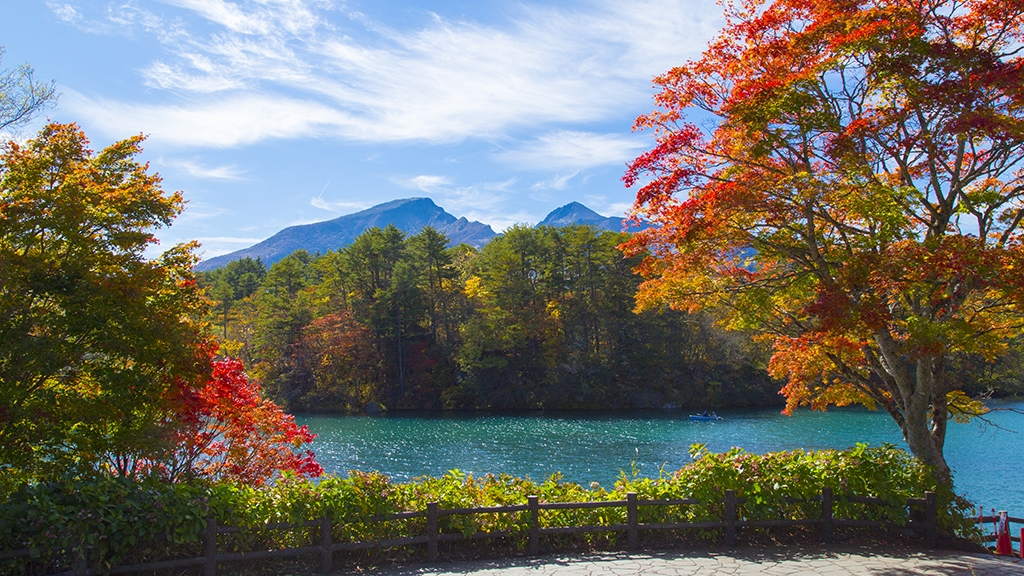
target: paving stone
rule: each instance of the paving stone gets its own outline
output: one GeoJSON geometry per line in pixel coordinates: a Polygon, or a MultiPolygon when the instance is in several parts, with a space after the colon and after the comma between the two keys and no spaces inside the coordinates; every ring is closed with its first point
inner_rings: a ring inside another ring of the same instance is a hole
{"type": "Polygon", "coordinates": [[[695,551],[663,553],[608,553],[575,557],[557,556],[471,562],[458,562],[390,568],[375,573],[379,576],[447,576],[462,575],[495,576],[695,576],[721,575],[748,576],[796,576],[806,574],[825,576],[909,576],[913,575],[966,576],[1024,576],[1024,562],[1019,559],[941,551],[922,553],[899,550],[880,551],[862,548],[784,548],[760,549],[748,548],[724,552],[695,551]]]}

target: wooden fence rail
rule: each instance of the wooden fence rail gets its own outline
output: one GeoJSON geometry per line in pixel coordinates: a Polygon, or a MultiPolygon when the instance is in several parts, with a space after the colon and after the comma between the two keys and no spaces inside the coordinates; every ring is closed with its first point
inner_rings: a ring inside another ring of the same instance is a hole
{"type": "MultiPolygon", "coordinates": [[[[425,534],[376,541],[334,542],[332,533],[334,526],[329,512],[322,518],[295,524],[270,524],[259,526],[259,530],[284,530],[319,527],[318,542],[305,547],[243,552],[218,553],[217,535],[243,532],[241,527],[219,526],[215,518],[208,519],[203,538],[203,556],[112,567],[108,573],[119,574],[203,566],[203,576],[216,576],[218,563],[249,561],[300,556],[319,556],[321,573],[333,572],[333,552],[375,548],[388,548],[426,544],[428,561],[437,560],[439,542],[513,536],[509,531],[469,533],[440,533],[439,518],[449,516],[527,512],[528,516],[527,550],[532,556],[540,553],[540,537],[546,535],[594,533],[612,531],[625,532],[628,550],[638,549],[640,531],[693,529],[722,530],[726,545],[737,545],[739,529],[753,527],[820,526],[822,542],[831,543],[835,527],[893,527],[881,521],[834,517],[834,494],[827,488],[812,501],[821,501],[821,518],[762,520],[745,520],[739,517],[738,506],[746,502],[746,498],[737,497],[733,490],[725,490],[724,513],[719,520],[697,522],[642,523],[638,521],[640,507],[697,505],[702,502],[693,498],[669,500],[640,500],[635,493],[628,493],[625,500],[589,502],[540,502],[538,496],[527,496],[527,504],[471,508],[440,509],[438,502],[428,503],[424,511],[394,513],[371,518],[377,522],[421,518],[426,518],[425,534]],[[575,510],[626,507],[626,522],[621,524],[541,527],[540,514],[546,510],[575,510]]],[[[924,507],[924,520],[909,519],[903,532],[919,537],[922,528],[927,546],[935,547],[937,533],[935,492],[926,492],[925,497],[907,499],[907,506],[924,507]]],[[[78,560],[71,571],[59,573],[63,576],[90,576],[99,573],[78,560]]],[[[881,505],[889,503],[879,498],[850,496],[845,501],[870,505],[881,505]]],[[[28,557],[30,552],[26,549],[0,553],[0,560],[28,557]]],[[[789,503],[804,502],[800,499],[786,498],[789,503]]],[[[1010,522],[1024,522],[1012,517],[1010,522]]]]}
{"type": "MultiPolygon", "coordinates": [[[[985,525],[989,523],[993,523],[999,520],[999,516],[985,516],[983,515],[978,517],[979,524],[985,525]]],[[[1008,523],[1012,524],[1016,523],[1022,525],[1022,529],[1024,529],[1024,518],[1008,517],[1008,523]]],[[[998,538],[995,533],[982,535],[982,540],[987,542],[994,541],[998,538]]],[[[1016,542],[1023,546],[1024,544],[1019,536],[1013,536],[1013,529],[1010,530],[1011,541],[1016,542]]]]}

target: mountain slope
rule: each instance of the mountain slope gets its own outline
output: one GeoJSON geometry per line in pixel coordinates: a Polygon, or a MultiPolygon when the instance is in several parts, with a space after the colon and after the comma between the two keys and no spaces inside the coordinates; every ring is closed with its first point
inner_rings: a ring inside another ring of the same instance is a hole
{"type": "Polygon", "coordinates": [[[211,270],[243,257],[259,258],[268,266],[298,249],[304,249],[312,253],[335,250],[349,244],[367,228],[386,226],[391,223],[407,234],[415,234],[428,225],[447,235],[453,244],[466,243],[480,247],[496,235],[490,226],[464,218],[457,218],[439,207],[430,198],[411,198],[396,200],[378,205],[363,211],[326,221],[286,228],[269,238],[250,247],[206,260],[195,267],[197,271],[211,270]]]}
{"type": "MultiPolygon", "coordinates": [[[[579,202],[572,202],[550,212],[544,220],[540,222],[538,226],[546,225],[555,227],[566,226],[573,224],[589,224],[602,229],[621,233],[624,229],[624,218],[603,216],[595,212],[579,202]]],[[[629,231],[635,231],[638,227],[631,225],[629,231]]]]}

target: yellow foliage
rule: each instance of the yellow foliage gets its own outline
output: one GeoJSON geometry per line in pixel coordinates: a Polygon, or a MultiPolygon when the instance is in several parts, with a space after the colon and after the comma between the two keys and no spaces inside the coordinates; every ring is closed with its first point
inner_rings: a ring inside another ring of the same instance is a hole
{"type": "Polygon", "coordinates": [[[986,414],[990,411],[980,400],[969,397],[963,391],[955,390],[946,394],[946,401],[948,414],[950,418],[959,423],[968,423],[972,418],[986,414]]]}

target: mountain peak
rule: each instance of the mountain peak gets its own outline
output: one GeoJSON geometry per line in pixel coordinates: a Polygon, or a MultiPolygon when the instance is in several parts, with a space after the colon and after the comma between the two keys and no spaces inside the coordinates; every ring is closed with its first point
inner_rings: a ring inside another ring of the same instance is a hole
{"type": "Polygon", "coordinates": [[[574,201],[561,207],[557,208],[550,213],[541,224],[553,225],[549,222],[562,222],[571,223],[579,221],[588,221],[606,218],[582,204],[574,201]]]}
{"type": "Polygon", "coordinates": [[[471,222],[463,218],[459,219],[437,206],[431,198],[419,197],[394,200],[330,220],[309,224],[288,227],[267,239],[248,248],[206,260],[195,267],[200,271],[211,270],[238,259],[246,257],[258,258],[270,265],[298,249],[304,249],[312,253],[336,250],[349,244],[366,229],[373,227],[384,227],[391,223],[407,234],[415,234],[428,225],[447,235],[452,244],[467,243],[479,248],[496,235],[490,226],[475,221],[471,222]]]}
{"type": "Polygon", "coordinates": [[[606,217],[594,211],[581,203],[573,201],[550,212],[545,219],[540,222],[537,226],[551,226],[556,227],[577,224],[589,224],[596,227],[617,232],[622,232],[623,218],[606,217]]]}
{"type": "Polygon", "coordinates": [[[376,212],[385,211],[407,206],[419,206],[429,208],[436,210],[443,211],[431,198],[425,197],[412,197],[408,198],[398,199],[376,205],[361,212],[376,212]]]}

